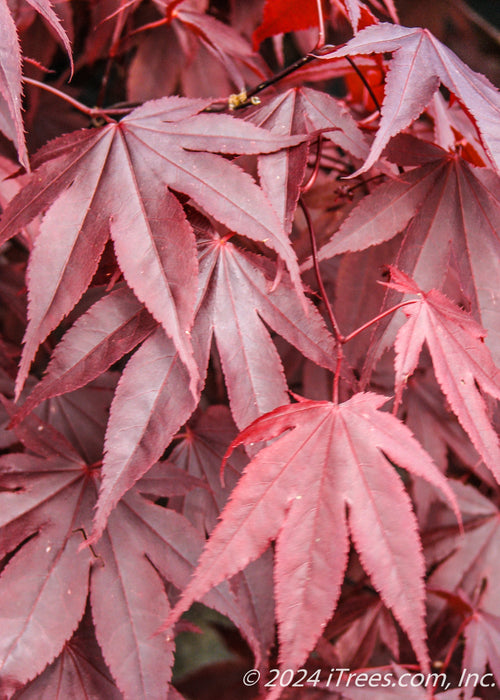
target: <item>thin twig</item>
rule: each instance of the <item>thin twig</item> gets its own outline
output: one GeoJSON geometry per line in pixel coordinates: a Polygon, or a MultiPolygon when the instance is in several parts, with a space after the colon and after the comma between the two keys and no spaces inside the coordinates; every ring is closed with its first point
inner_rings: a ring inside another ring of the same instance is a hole
{"type": "Polygon", "coordinates": [[[263,90],[273,85],[289,75],[316,58],[315,54],[308,54],[303,56],[289,66],[284,69],[267,80],[262,82],[258,85],[247,92],[247,100],[254,96],[263,90]]]}
{"type": "Polygon", "coordinates": [[[350,56],[346,56],[347,60],[358,76],[367,90],[374,103],[379,114],[381,113],[381,107],[379,102],[371,86],[363,74],[350,56]]]}
{"type": "Polygon", "coordinates": [[[380,314],[374,318],[364,324],[345,337],[343,340],[344,344],[349,341],[357,335],[374,324],[381,320],[385,317],[393,313],[399,309],[405,306],[416,303],[417,300],[408,300],[400,303],[380,314]]]}
{"type": "Polygon", "coordinates": [[[79,111],[92,118],[100,117],[110,124],[114,121],[110,115],[116,114],[114,115],[125,114],[131,111],[127,108],[113,109],[91,108],[56,88],[52,86],[34,79],[24,76],[22,80],[26,83],[44,90],[62,99],[79,111]]]}
{"type": "Polygon", "coordinates": [[[101,107],[105,100],[111,69],[116,57],[120,41],[121,34],[125,25],[126,17],[122,14],[118,19],[114,27],[111,41],[111,45],[108,56],[103,77],[101,83],[100,89],[96,101],[97,106],[101,107]]]}

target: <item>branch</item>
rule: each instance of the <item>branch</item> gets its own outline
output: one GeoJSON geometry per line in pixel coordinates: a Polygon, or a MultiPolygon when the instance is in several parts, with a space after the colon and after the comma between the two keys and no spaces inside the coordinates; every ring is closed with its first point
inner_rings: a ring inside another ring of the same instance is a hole
{"type": "Polygon", "coordinates": [[[345,57],[360,79],[367,90],[374,103],[379,114],[381,113],[381,107],[379,102],[371,86],[363,74],[349,55],[345,57]]]}
{"type": "Polygon", "coordinates": [[[52,86],[34,79],[23,76],[23,82],[44,90],[60,98],[72,106],[79,111],[91,118],[103,118],[107,123],[111,123],[115,121],[110,115],[114,115],[129,114],[130,108],[103,109],[95,107],[91,108],[56,88],[52,86]]]}

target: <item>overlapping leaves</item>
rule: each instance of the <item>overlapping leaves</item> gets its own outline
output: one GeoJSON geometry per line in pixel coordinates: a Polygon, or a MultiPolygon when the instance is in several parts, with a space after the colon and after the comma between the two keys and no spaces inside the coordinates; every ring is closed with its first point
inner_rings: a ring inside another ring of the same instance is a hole
{"type": "Polygon", "coordinates": [[[29,262],[29,322],[17,384],[20,391],[38,346],[74,306],[90,283],[109,235],[113,238],[118,263],[129,285],[172,339],[190,375],[191,391],[195,392],[198,374],[189,336],[194,316],[197,288],[197,261],[194,235],[177,198],[170,188],[188,195],[217,219],[245,236],[264,242],[281,256],[288,266],[297,289],[301,286],[296,260],[290,245],[270,205],[251,177],[226,160],[212,153],[260,153],[295,144],[301,137],[280,138],[224,115],[198,114],[208,102],[173,97],[143,105],[119,123],[66,136],[50,144],[40,153],[32,179],[6,210],[0,224],[0,242],[5,241],[39,213],[46,213],[29,262]]]}
{"type": "MultiPolygon", "coordinates": [[[[1,414],[0,537],[1,692],[8,697],[177,698],[170,682],[174,632],[155,634],[163,620],[170,622],[219,582],[204,600],[234,621],[263,671],[274,636],[271,574],[274,542],[276,606],[282,667],[297,667],[317,645],[318,658],[365,666],[387,660],[414,661],[402,627],[424,672],[430,668],[425,631],[448,616],[432,646],[432,659],[450,657],[450,600],[460,598],[468,615],[462,664],[481,674],[487,665],[499,676],[498,514],[495,481],[478,460],[482,457],[498,481],[500,457],[493,400],[500,396],[499,189],[498,93],[425,30],[382,24],[360,29],[375,20],[360,0],[331,0],[332,37],[340,14],[348,16],[357,37],[326,55],[328,62],[306,74],[314,79],[347,78],[348,104],[356,118],[374,107],[353,89],[344,56],[381,54],[376,79],[384,100],[378,128],[369,118],[357,124],[340,100],[302,85],[304,73],[293,72],[293,84],[278,79],[247,112],[247,121],[212,112],[225,107],[185,96],[223,95],[268,72],[262,57],[272,50],[270,41],[257,57],[247,43],[265,9],[254,40],[317,25],[317,2],[209,3],[205,0],[105,0],[73,3],[78,66],[74,95],[87,104],[95,86],[99,106],[121,98],[144,100],[173,92],[185,95],[147,103],[116,124],[103,107],[104,125],[58,138],[32,159],[32,174],[8,185],[1,183],[1,244],[38,216],[33,233],[1,249],[0,376],[2,392],[10,397],[24,319],[24,266],[28,260],[29,321],[17,384],[18,396],[37,353],[28,399],[15,409],[7,400],[1,414]],[[320,253],[323,259],[362,250],[322,267],[327,291],[315,303],[325,309],[329,292],[337,323],[346,336],[335,343],[316,307],[305,298],[290,237],[303,252],[301,222],[293,219],[309,166],[312,174],[304,201],[320,241],[344,221],[320,253]],[[381,321],[373,333],[367,330],[383,301],[373,290],[384,266],[393,262],[415,281],[395,271],[384,304],[404,294],[413,297],[385,331],[381,321]],[[425,619],[425,572],[417,521],[395,465],[422,478],[411,490],[424,538],[431,587],[442,597],[428,596],[429,616],[425,619]],[[372,192],[369,177],[348,188],[336,175],[369,168],[381,155],[389,159],[375,175],[393,177],[372,192]],[[321,398],[330,396],[330,371],[337,374],[343,403],[305,400],[289,406],[289,387],[321,398]],[[357,368],[365,361],[359,384],[386,394],[396,385],[394,415],[381,411],[386,396],[359,391],[357,368]],[[384,344],[396,350],[368,385],[368,375],[384,344]],[[449,485],[443,475],[448,465],[480,486],[449,485]],[[224,489],[218,480],[221,457],[232,439],[224,489]],[[74,307],[76,320],[57,345],[62,321],[74,307]],[[438,95],[439,83],[452,93],[453,110],[438,95]],[[103,288],[108,256],[113,258],[109,288],[103,288]],[[443,295],[451,288],[470,315],[443,295]],[[460,534],[456,501],[465,517],[465,534],[460,534]],[[231,155],[244,155],[240,162],[255,179],[231,161],[231,155]],[[89,68],[97,83],[82,89],[89,68]],[[319,141],[331,141],[311,163],[319,141]],[[456,512],[437,502],[444,492],[456,512]],[[157,463],[166,448],[173,464],[157,463]],[[35,378],[52,352],[43,378],[35,378]],[[405,424],[395,417],[400,400],[405,424]],[[421,445],[435,455],[439,472],[421,445]],[[169,605],[183,595],[173,614],[169,605]]],[[[27,166],[21,115],[20,54],[7,0],[0,0],[0,127],[27,166]]],[[[346,697],[424,696],[424,688],[351,688],[340,689],[346,697]]],[[[67,48],[67,41],[48,0],[31,0],[67,48]]],[[[397,22],[392,0],[369,5],[397,22]]],[[[57,88],[51,99],[68,98],[56,59],[57,88]]],[[[49,139],[44,111],[36,111],[41,142],[49,139]]],[[[29,65],[48,86],[54,76],[41,74],[36,58],[29,65]]],[[[323,695],[323,689],[304,688],[296,697],[323,695]]],[[[458,648],[449,667],[461,664],[458,648]]],[[[361,74],[372,59],[359,60],[361,74]]],[[[461,688],[441,694],[457,698],[461,688]]]]}
{"type": "MultiPolygon", "coordinates": [[[[198,296],[191,336],[199,374],[204,379],[207,369],[211,341],[214,336],[222,365],[232,411],[237,427],[243,427],[259,416],[288,400],[287,387],[280,359],[265,324],[267,324],[310,359],[322,366],[332,368],[334,361],[334,342],[316,309],[309,302],[306,315],[287,274],[282,272],[280,283],[271,291],[278,270],[266,259],[246,255],[225,238],[221,238],[208,228],[201,248],[198,296]]],[[[178,352],[160,326],[142,345],[130,360],[121,377],[112,406],[106,438],[106,454],[103,470],[104,477],[95,524],[96,535],[104,528],[108,513],[122,495],[160,456],[176,432],[195,410],[202,384],[195,399],[189,389],[189,377],[178,352]]]]}
{"type": "Polygon", "coordinates": [[[386,401],[385,397],[361,393],[342,404],[306,401],[279,408],[257,420],[241,433],[231,446],[256,443],[281,436],[269,446],[263,448],[244,471],[200,560],[196,573],[166,624],[170,625],[197,598],[219,582],[235,574],[260,555],[272,540],[276,540],[276,602],[281,644],[280,657],[283,666],[298,667],[312,649],[336,606],[347,561],[349,533],[374,584],[408,635],[423,668],[429,664],[425,641],[423,576],[424,566],[415,518],[408,497],[387,458],[429,481],[446,495],[458,514],[454,497],[445,479],[405,426],[392,416],[378,410],[386,401]]]}
{"type": "Polygon", "coordinates": [[[474,120],[486,151],[496,169],[500,170],[500,142],[497,126],[500,115],[500,96],[494,86],[483,76],[473,71],[426,29],[404,27],[383,23],[368,27],[360,32],[344,46],[324,56],[326,58],[366,54],[392,52],[393,56],[386,78],[385,93],[380,124],[368,158],[358,173],[369,169],[377,160],[390,139],[410,125],[424,110],[441,83],[457,98],[474,120]]]}
{"type": "Polygon", "coordinates": [[[500,370],[496,367],[484,342],[484,332],[474,320],[437,290],[423,293],[414,282],[398,270],[391,268],[392,279],[391,286],[408,294],[419,294],[419,299],[405,309],[408,320],[399,331],[395,342],[396,398],[400,398],[404,384],[416,368],[424,340],[429,348],[437,380],[446,395],[452,409],[486,464],[500,483],[500,445],[498,436],[491,424],[481,390],[496,398],[500,399],[500,370]]]}
{"type": "Polygon", "coordinates": [[[443,271],[451,263],[479,321],[488,332],[486,341],[497,363],[500,363],[500,317],[499,313],[500,291],[496,280],[500,278],[500,205],[498,194],[500,181],[493,172],[473,167],[461,158],[447,153],[435,145],[410,138],[399,139],[389,153],[390,157],[416,167],[377,188],[360,202],[328,243],[320,250],[320,258],[325,259],[344,252],[361,250],[388,240],[408,227],[398,255],[398,266],[408,274],[424,289],[441,288],[443,271]]]}
{"type": "MultiPolygon", "coordinates": [[[[13,141],[18,153],[19,160],[25,167],[29,168],[21,110],[22,100],[22,81],[21,64],[22,58],[17,35],[16,27],[7,0],[0,0],[0,26],[2,30],[2,39],[0,45],[0,131],[13,141]]],[[[25,0],[43,16],[56,33],[66,50],[71,62],[72,58],[70,43],[58,17],[49,0],[25,0]]]]}
{"type": "MultiPolygon", "coordinates": [[[[349,112],[330,96],[322,92],[305,87],[291,89],[266,102],[257,110],[252,110],[248,118],[252,123],[270,130],[277,135],[312,134],[319,133],[361,161],[368,156],[368,146],[362,133],[349,112]]],[[[309,143],[302,143],[293,148],[259,158],[259,174],[262,187],[269,197],[287,232],[291,230],[298,199],[305,172],[309,150],[309,143]]]]}
{"type": "MultiPolygon", "coordinates": [[[[66,645],[83,616],[89,594],[96,635],[105,660],[125,698],[165,698],[171,674],[173,642],[164,635],[156,635],[159,610],[166,616],[170,608],[162,577],[180,589],[185,586],[203,545],[204,538],[182,515],[157,505],[150,499],[181,494],[204,483],[166,465],[159,465],[128,494],[111,517],[97,548],[82,547],[90,527],[98,486],[98,468],[87,463],[65,437],[50,425],[31,417],[15,430],[28,451],[1,456],[0,461],[2,516],[0,527],[0,556],[13,555],[0,576],[0,614],[4,622],[0,647],[2,690],[7,696],[37,675],[62,652],[63,656],[55,663],[61,673],[70,649],[66,645]]],[[[208,603],[240,625],[258,657],[260,648],[243,613],[227,586],[207,599],[208,603]]],[[[76,436],[81,429],[82,421],[70,427],[76,436]]],[[[104,679],[99,691],[110,685],[104,679]]]]}

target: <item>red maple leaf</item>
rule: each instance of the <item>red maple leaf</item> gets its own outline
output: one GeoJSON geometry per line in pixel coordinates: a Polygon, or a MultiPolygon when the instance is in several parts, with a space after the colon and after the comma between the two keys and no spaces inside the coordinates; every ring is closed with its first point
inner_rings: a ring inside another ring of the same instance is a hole
{"type": "MultiPolygon", "coordinates": [[[[89,594],[97,639],[105,660],[118,686],[127,698],[164,698],[170,678],[174,643],[163,635],[154,635],[158,625],[158,614],[167,615],[170,608],[163,578],[181,590],[185,586],[202,549],[204,538],[182,515],[157,505],[151,500],[186,492],[200,482],[160,463],[120,502],[96,548],[84,547],[97,495],[99,476],[98,469],[84,460],[65,437],[50,425],[31,415],[15,429],[28,452],[5,455],[0,458],[0,499],[2,506],[0,529],[0,557],[12,554],[0,577],[0,615],[4,621],[0,646],[0,663],[3,691],[10,693],[36,676],[63,651],[82,618],[89,594]]],[[[227,584],[207,598],[206,603],[236,621],[259,659],[260,647],[242,609],[236,603],[227,584]]],[[[76,438],[84,423],[81,419],[71,431],[76,438]]]]}
{"type": "Polygon", "coordinates": [[[15,695],[16,700],[39,700],[44,697],[48,697],[52,700],[87,700],[91,697],[105,697],[110,700],[123,700],[123,696],[118,689],[109,672],[103,660],[101,651],[96,640],[90,617],[87,611],[78,629],[73,636],[65,645],[61,653],[45,670],[42,674],[29,683],[15,695]]]}
{"type": "Polygon", "coordinates": [[[198,374],[189,337],[195,307],[197,287],[197,266],[194,234],[181,205],[169,187],[187,194],[208,212],[235,231],[264,242],[282,256],[290,270],[298,290],[301,286],[295,255],[270,205],[251,177],[226,160],[212,153],[258,153],[296,144],[301,137],[278,137],[226,115],[198,114],[209,102],[172,97],[142,105],[119,123],[62,137],[43,149],[36,160],[36,170],[30,181],[5,211],[0,226],[0,242],[5,241],[39,213],[46,212],[29,263],[29,320],[17,384],[19,394],[38,346],[73,307],[91,282],[109,234],[113,240],[118,263],[129,285],[172,339],[191,377],[191,390],[195,393],[198,374]],[[148,197],[149,187],[161,188],[157,197],[148,197]],[[76,200],[79,206],[68,216],[76,200]]]}
{"type": "Polygon", "coordinates": [[[316,0],[266,0],[262,22],[253,34],[253,42],[254,50],[257,50],[261,42],[265,39],[277,34],[306,29],[318,25],[318,5],[316,0]]]}
{"type": "MultiPolygon", "coordinates": [[[[16,27],[7,0],[0,0],[0,24],[2,49],[0,55],[0,94],[3,99],[0,102],[0,130],[13,142],[16,147],[21,164],[29,170],[28,156],[26,148],[21,110],[22,86],[21,60],[22,58],[17,35],[16,27]]],[[[67,52],[72,65],[72,58],[70,42],[62,26],[60,21],[49,0],[25,0],[43,16],[56,33],[67,52]]]]}
{"type": "Polygon", "coordinates": [[[192,2],[169,3],[164,0],[156,0],[155,4],[164,17],[136,30],[137,49],[129,71],[127,86],[129,97],[132,101],[140,101],[173,93],[180,84],[184,95],[191,97],[226,97],[235,90],[242,91],[246,85],[261,80],[269,74],[265,64],[253,51],[249,43],[233,28],[205,13],[205,7],[199,8],[200,3],[192,2]],[[158,52],[157,47],[159,43],[165,47],[164,51],[158,52]]]}
{"type": "MultiPolygon", "coordinates": [[[[249,121],[278,135],[309,134],[321,133],[324,137],[360,160],[367,158],[368,146],[361,131],[349,113],[327,94],[305,87],[291,89],[267,101],[256,110],[252,110],[248,116],[249,121]]],[[[306,167],[309,148],[307,142],[280,153],[269,154],[259,158],[259,173],[261,185],[269,197],[287,232],[291,230],[295,211],[306,167]]]]}
{"type": "MultiPolygon", "coordinates": [[[[282,272],[279,284],[273,284],[277,274],[276,265],[265,259],[246,254],[225,238],[220,238],[211,227],[197,231],[201,238],[198,298],[191,335],[196,361],[202,379],[206,375],[212,336],[216,341],[235,422],[241,428],[256,418],[288,400],[287,386],[280,358],[265,323],[317,364],[334,369],[334,342],[317,310],[309,302],[306,315],[286,272],[282,272]]],[[[107,515],[122,495],[161,455],[178,429],[189,417],[195,408],[202,386],[200,382],[196,399],[189,390],[189,377],[176,349],[161,327],[150,335],[130,360],[122,375],[112,404],[106,439],[106,453],[103,469],[104,478],[95,522],[94,537],[98,535],[105,523],[107,515]]]]}
{"type": "MultiPolygon", "coordinates": [[[[192,488],[183,495],[180,510],[197,528],[204,536],[211,533],[248,459],[242,447],[235,449],[227,460],[225,467],[225,483],[223,488],[220,481],[220,465],[226,451],[238,432],[228,408],[222,405],[212,406],[204,413],[191,420],[185,429],[185,434],[178,442],[168,459],[197,481],[203,478],[208,488],[192,488]]],[[[231,579],[231,587],[240,606],[247,611],[247,615],[260,642],[261,656],[265,659],[274,640],[274,608],[272,574],[273,554],[268,550],[258,560],[231,579]]]]}
{"type": "Polygon", "coordinates": [[[402,27],[382,22],[362,30],[346,44],[325,56],[326,58],[364,54],[394,52],[386,78],[384,99],[380,124],[368,158],[358,173],[368,170],[377,160],[390,139],[410,125],[423,112],[441,83],[453,93],[474,120],[485,149],[494,166],[500,171],[500,142],[497,126],[500,115],[500,97],[498,91],[485,77],[473,71],[426,29],[402,27]]]}
{"type": "Polygon", "coordinates": [[[234,441],[230,449],[242,444],[253,444],[281,436],[270,445],[263,448],[244,471],[200,560],[196,573],[165,625],[169,626],[201,595],[219,582],[234,575],[262,553],[272,540],[276,540],[276,563],[275,570],[277,613],[280,636],[280,658],[282,666],[295,668],[302,663],[317,641],[325,624],[335,609],[347,561],[348,537],[350,533],[361,560],[382,598],[405,630],[424,669],[429,667],[424,624],[424,566],[415,518],[408,497],[387,457],[400,466],[425,478],[444,492],[458,514],[453,494],[444,478],[405,426],[392,416],[377,410],[387,401],[385,397],[367,393],[357,395],[343,404],[307,401],[279,408],[254,422],[234,441]]]}
{"type": "Polygon", "coordinates": [[[395,342],[396,402],[400,400],[404,385],[416,368],[424,341],[429,349],[437,379],[453,411],[484,461],[500,483],[500,445],[498,436],[490,422],[484,400],[478,388],[496,398],[500,398],[500,370],[496,367],[484,342],[484,332],[471,316],[455,305],[439,291],[435,290],[425,293],[408,277],[395,268],[391,268],[391,286],[399,291],[418,295],[418,300],[403,309],[409,320],[400,328],[395,342]]]}
{"type": "MultiPolygon", "coordinates": [[[[500,180],[495,174],[482,168],[475,168],[458,156],[447,153],[436,145],[405,136],[397,139],[390,149],[389,155],[406,165],[417,166],[397,178],[379,186],[356,206],[331,239],[320,251],[320,258],[324,259],[348,251],[357,251],[393,238],[399,232],[407,230],[397,258],[397,266],[408,274],[424,289],[442,287],[442,271],[451,263],[479,321],[488,333],[486,341],[497,363],[500,362],[500,290],[496,282],[500,275],[500,204],[498,196],[500,180]]],[[[393,334],[385,336],[377,353],[395,338],[393,334]]]]}
{"type": "MultiPolygon", "coordinates": [[[[439,589],[431,589],[431,593],[447,602],[452,611],[461,615],[463,619],[457,634],[462,632],[465,642],[462,663],[462,672],[459,679],[460,697],[468,700],[473,697],[478,686],[482,688],[490,688],[497,687],[500,680],[500,658],[498,651],[500,640],[500,616],[484,611],[481,601],[483,591],[477,590],[473,600],[463,591],[452,593],[439,589]]],[[[448,651],[448,659],[452,655],[448,651]]]]}
{"type": "MultiPolygon", "coordinates": [[[[500,530],[500,512],[492,502],[471,486],[455,482],[452,485],[463,516],[464,526],[464,533],[459,533],[457,528],[446,513],[424,537],[425,551],[429,564],[435,567],[428,581],[429,588],[457,593],[462,592],[474,600],[481,591],[480,605],[483,611],[497,616],[500,610],[500,591],[496,583],[498,575],[498,546],[500,530]]],[[[435,618],[436,610],[431,613],[435,618]]]]}

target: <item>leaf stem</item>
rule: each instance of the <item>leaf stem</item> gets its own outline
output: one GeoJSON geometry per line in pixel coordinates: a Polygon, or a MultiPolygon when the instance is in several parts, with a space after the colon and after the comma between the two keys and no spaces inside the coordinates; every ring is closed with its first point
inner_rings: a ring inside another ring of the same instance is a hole
{"type": "Polygon", "coordinates": [[[22,80],[26,83],[44,90],[59,97],[78,110],[91,118],[103,118],[108,124],[116,121],[108,115],[116,115],[130,112],[129,108],[112,109],[90,108],[79,101],[56,88],[52,86],[34,79],[24,76],[22,80]]]}
{"type": "Polygon", "coordinates": [[[318,138],[317,145],[317,151],[313,169],[309,178],[305,184],[301,188],[301,194],[308,192],[312,187],[316,181],[319,170],[321,158],[323,142],[322,134],[320,134],[318,138]]]}
{"type": "Polygon", "coordinates": [[[405,306],[416,303],[417,300],[408,300],[398,304],[382,313],[378,315],[355,330],[344,338],[342,342],[346,343],[352,339],[367,328],[381,320],[385,317],[391,314],[397,310],[405,306]]]}
{"type": "Polygon", "coordinates": [[[313,263],[319,291],[327,312],[334,334],[336,341],[337,357],[333,383],[332,397],[333,403],[337,404],[339,397],[339,388],[340,372],[343,359],[343,344],[345,341],[339,327],[325,289],[319,265],[317,247],[312,219],[306,204],[301,196],[299,199],[299,204],[306,220],[310,240],[313,263]]]}
{"type": "Polygon", "coordinates": [[[299,204],[306,220],[311,246],[312,256],[314,269],[321,297],[323,301],[337,341],[339,342],[343,342],[343,337],[335,317],[324,286],[319,266],[317,246],[314,233],[314,229],[310,213],[302,197],[299,197],[299,204]]]}
{"type": "Polygon", "coordinates": [[[322,4],[322,0],[316,0],[317,9],[318,15],[318,36],[317,43],[315,49],[319,49],[323,47],[325,43],[325,28],[324,21],[322,4]]]}

